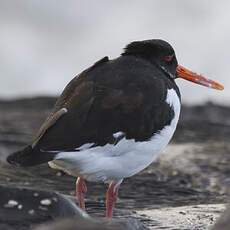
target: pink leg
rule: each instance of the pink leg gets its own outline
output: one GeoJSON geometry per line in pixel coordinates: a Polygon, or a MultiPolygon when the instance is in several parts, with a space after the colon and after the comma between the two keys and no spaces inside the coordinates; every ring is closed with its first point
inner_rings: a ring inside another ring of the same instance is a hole
{"type": "Polygon", "coordinates": [[[79,177],[78,176],[76,183],[76,197],[78,201],[79,207],[83,210],[85,210],[85,205],[84,196],[87,191],[87,187],[85,182],[83,178],[79,177]]]}
{"type": "Polygon", "coordinates": [[[122,180],[118,182],[111,182],[108,188],[106,195],[106,217],[108,218],[112,218],[113,212],[113,208],[116,202],[119,188],[122,181],[122,180]]]}

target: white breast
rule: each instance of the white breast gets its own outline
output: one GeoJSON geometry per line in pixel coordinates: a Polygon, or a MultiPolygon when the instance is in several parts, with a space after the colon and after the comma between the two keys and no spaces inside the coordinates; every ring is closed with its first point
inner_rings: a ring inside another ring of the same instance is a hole
{"type": "MultiPolygon", "coordinates": [[[[167,145],[171,139],[176,128],[180,112],[180,101],[174,89],[169,89],[167,95],[166,102],[173,108],[175,116],[169,125],[164,127],[159,133],[154,135],[150,140],[141,142],[135,142],[135,140],[128,140],[124,138],[119,141],[117,145],[106,144],[105,146],[100,146],[88,148],[94,144],[90,143],[81,146],[79,152],[62,152],[56,155],[55,161],[49,162],[50,167],[61,169],[74,176],[78,176],[80,175],[85,178],[92,181],[97,181],[99,180],[104,181],[119,180],[133,175],[142,170],[155,160],[160,153],[167,145]]],[[[120,132],[113,135],[120,135],[120,132]]]]}

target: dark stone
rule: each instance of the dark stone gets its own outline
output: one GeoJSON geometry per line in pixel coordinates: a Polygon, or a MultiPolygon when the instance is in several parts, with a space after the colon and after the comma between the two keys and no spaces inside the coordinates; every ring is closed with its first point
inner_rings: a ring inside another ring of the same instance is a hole
{"type": "Polygon", "coordinates": [[[131,218],[124,220],[120,220],[116,219],[108,220],[104,218],[100,218],[94,219],[96,218],[85,219],[74,218],[70,219],[64,219],[51,223],[40,226],[34,229],[35,230],[78,230],[76,229],[84,230],[147,230],[139,220],[132,218],[131,218]]]}
{"type": "Polygon", "coordinates": [[[68,217],[72,217],[76,216],[82,219],[84,214],[73,202],[62,195],[56,192],[42,191],[23,188],[16,188],[10,187],[0,186],[0,229],[15,229],[20,230],[28,229],[32,225],[49,221],[59,218],[68,217]]]}

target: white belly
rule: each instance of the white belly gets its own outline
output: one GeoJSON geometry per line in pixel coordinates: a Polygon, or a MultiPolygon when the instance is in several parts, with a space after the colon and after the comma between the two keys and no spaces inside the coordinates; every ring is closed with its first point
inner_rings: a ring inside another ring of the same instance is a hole
{"type": "MultiPolygon", "coordinates": [[[[49,163],[50,167],[60,169],[74,176],[81,176],[90,181],[103,181],[105,182],[113,180],[119,180],[133,175],[141,171],[154,161],[156,158],[167,145],[171,139],[176,128],[180,112],[180,101],[176,93],[173,89],[168,90],[166,102],[172,106],[175,115],[169,126],[164,127],[160,132],[156,134],[148,141],[136,142],[132,139],[128,140],[124,138],[115,145],[107,144],[104,146],[100,146],[89,148],[93,143],[86,144],[80,147],[80,152],[62,152],[57,154],[55,160],[49,163]]],[[[120,135],[118,133],[114,135],[120,135]]]]}

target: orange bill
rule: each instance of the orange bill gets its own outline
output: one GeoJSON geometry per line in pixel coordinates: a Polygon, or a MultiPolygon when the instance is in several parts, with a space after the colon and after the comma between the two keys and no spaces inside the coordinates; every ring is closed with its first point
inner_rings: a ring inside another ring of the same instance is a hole
{"type": "Polygon", "coordinates": [[[178,65],[176,71],[178,77],[180,78],[187,79],[185,80],[191,81],[198,84],[211,88],[219,90],[223,90],[224,88],[224,86],[219,83],[212,80],[206,78],[201,75],[195,73],[191,71],[180,65],[178,65]]]}

